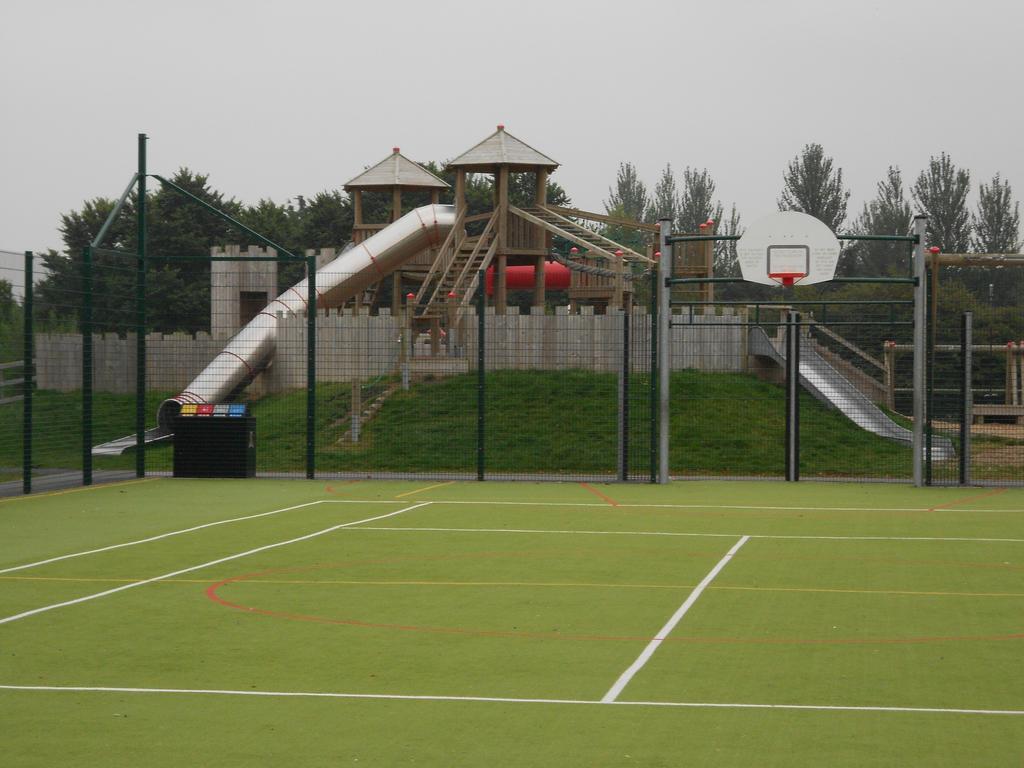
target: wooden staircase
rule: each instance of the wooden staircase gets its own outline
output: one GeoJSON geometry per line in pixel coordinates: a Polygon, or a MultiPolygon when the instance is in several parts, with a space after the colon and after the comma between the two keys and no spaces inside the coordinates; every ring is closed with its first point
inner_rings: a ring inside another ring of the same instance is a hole
{"type": "Polygon", "coordinates": [[[461,213],[440,251],[415,298],[416,318],[437,318],[443,316],[454,306],[461,308],[468,305],[477,287],[480,271],[487,269],[496,252],[497,244],[496,230],[498,215],[497,210],[488,220],[483,232],[477,236],[467,236],[464,230],[465,216],[461,213]]]}

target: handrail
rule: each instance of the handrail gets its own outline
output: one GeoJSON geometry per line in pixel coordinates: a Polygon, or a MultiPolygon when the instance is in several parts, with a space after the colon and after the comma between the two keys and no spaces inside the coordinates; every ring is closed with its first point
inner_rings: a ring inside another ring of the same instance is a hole
{"type": "MultiPolygon", "coordinates": [[[[638,260],[653,263],[652,260],[632,249],[606,237],[598,232],[586,230],[589,234],[617,250],[622,250],[624,254],[628,255],[634,260],[638,260]]],[[[571,226],[580,229],[586,229],[570,219],[550,209],[543,206],[536,206],[541,210],[571,226]]]]}
{"type": "MultiPolygon", "coordinates": [[[[500,210],[495,210],[491,216],[488,222],[476,243],[473,249],[452,285],[450,289],[458,294],[458,289],[465,277],[466,273],[471,267],[475,261],[481,248],[496,224],[500,210]]],[[[441,281],[439,281],[429,303],[433,304],[441,287],[441,281]]],[[[498,241],[497,237],[492,237],[489,250],[496,248],[498,241]]]]}
{"type": "MultiPolygon", "coordinates": [[[[486,270],[489,266],[496,252],[498,243],[498,239],[494,238],[479,267],[473,271],[473,275],[459,304],[460,309],[465,308],[471,301],[476,289],[480,272],[486,270]]],[[[466,268],[463,271],[465,274],[466,268]]]]}
{"type": "Polygon", "coordinates": [[[572,217],[612,224],[655,233],[659,231],[656,224],[645,223],[625,218],[590,212],[585,210],[547,204],[540,207],[563,216],[572,217]]]}
{"type": "Polygon", "coordinates": [[[886,370],[886,365],[868,353],[842,337],[818,321],[812,318],[808,318],[806,322],[811,327],[816,328],[864,360],[882,371],[886,370]]]}
{"type": "Polygon", "coordinates": [[[456,242],[465,222],[466,209],[462,209],[458,215],[453,226],[438,250],[438,254],[425,277],[415,298],[415,305],[419,304],[427,290],[431,280],[438,272],[445,273],[454,259],[457,252],[456,242]],[[442,271],[438,266],[445,260],[445,256],[449,248],[452,252],[452,258],[446,262],[442,271]]]}

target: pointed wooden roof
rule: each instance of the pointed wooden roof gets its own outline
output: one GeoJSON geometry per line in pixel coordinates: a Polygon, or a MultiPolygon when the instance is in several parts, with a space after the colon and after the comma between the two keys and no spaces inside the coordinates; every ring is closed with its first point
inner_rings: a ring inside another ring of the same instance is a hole
{"type": "Polygon", "coordinates": [[[399,147],[394,147],[392,154],[346,183],[343,188],[347,191],[355,189],[376,189],[400,187],[447,189],[449,185],[423,167],[402,155],[399,147]]]}
{"type": "Polygon", "coordinates": [[[554,169],[560,164],[505,131],[504,125],[498,125],[495,132],[473,147],[447,164],[446,168],[461,168],[471,172],[487,172],[500,165],[510,166],[510,170],[519,172],[533,170],[539,167],[554,169]]]}

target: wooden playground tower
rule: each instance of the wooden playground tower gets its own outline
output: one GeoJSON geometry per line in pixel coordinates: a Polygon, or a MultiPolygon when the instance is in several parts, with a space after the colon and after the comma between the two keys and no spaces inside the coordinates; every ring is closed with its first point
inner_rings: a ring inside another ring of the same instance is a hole
{"type": "MultiPolygon", "coordinates": [[[[508,133],[500,124],[495,132],[447,164],[446,169],[455,174],[454,199],[456,223],[433,261],[414,300],[415,315],[435,328],[442,318],[453,316],[472,301],[481,272],[494,267],[493,306],[497,314],[504,314],[508,305],[507,268],[524,264],[534,269],[532,306],[545,306],[545,265],[556,235],[586,253],[580,263],[597,264],[620,277],[595,275],[573,271],[569,296],[621,307],[628,292],[628,284],[621,276],[631,261],[651,262],[651,258],[613,241],[577,223],[574,219],[613,221],[609,217],[547,205],[547,180],[559,163],[508,133]],[[469,216],[466,196],[468,177],[473,172],[493,175],[493,207],[488,211],[469,216]],[[517,172],[534,175],[534,202],[526,208],[519,208],[510,201],[510,177],[517,172]]],[[[614,223],[655,231],[654,227],[615,219],[614,223]]]]}

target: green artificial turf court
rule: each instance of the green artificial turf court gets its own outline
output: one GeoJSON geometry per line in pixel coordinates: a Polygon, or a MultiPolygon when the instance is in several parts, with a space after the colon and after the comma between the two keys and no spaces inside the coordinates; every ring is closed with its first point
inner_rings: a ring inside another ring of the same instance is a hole
{"type": "Polygon", "coordinates": [[[551,766],[804,765],[1021,765],[1024,748],[1024,490],[859,484],[680,482],[665,486],[468,482],[232,481],[155,479],[0,501],[0,719],[4,733],[4,766],[486,765],[551,766]]]}

